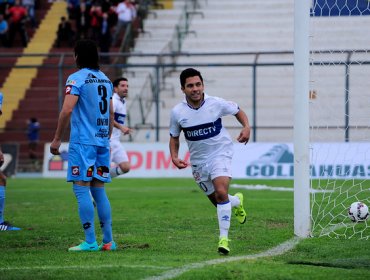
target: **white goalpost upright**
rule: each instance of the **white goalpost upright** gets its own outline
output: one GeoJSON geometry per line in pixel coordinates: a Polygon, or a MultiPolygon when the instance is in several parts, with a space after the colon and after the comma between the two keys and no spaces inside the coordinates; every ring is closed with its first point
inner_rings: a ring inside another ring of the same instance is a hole
{"type": "Polygon", "coordinates": [[[309,237],[311,228],[310,209],[310,179],[309,170],[310,166],[309,147],[309,22],[311,1],[307,0],[294,1],[295,5],[294,10],[294,234],[300,237],[309,237]]]}
{"type": "Polygon", "coordinates": [[[368,30],[363,27],[370,25],[370,1],[359,0],[349,1],[325,0],[296,0],[294,4],[294,153],[294,235],[301,237],[354,238],[370,240],[370,218],[367,210],[364,216],[353,219],[349,210],[351,205],[364,205],[363,210],[370,206],[370,129],[369,123],[370,115],[370,79],[370,39],[368,30]]]}

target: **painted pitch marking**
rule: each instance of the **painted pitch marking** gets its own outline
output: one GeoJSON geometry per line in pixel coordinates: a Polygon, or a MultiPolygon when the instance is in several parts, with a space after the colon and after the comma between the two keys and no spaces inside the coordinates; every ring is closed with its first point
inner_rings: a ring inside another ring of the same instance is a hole
{"type": "Polygon", "coordinates": [[[282,243],[275,247],[263,252],[255,254],[249,255],[230,257],[215,259],[186,265],[182,267],[170,270],[166,272],[161,275],[147,278],[144,280],[160,280],[171,279],[189,271],[207,266],[236,261],[258,259],[256,258],[275,256],[280,255],[294,248],[299,242],[303,238],[295,237],[283,243],[282,243]]]}

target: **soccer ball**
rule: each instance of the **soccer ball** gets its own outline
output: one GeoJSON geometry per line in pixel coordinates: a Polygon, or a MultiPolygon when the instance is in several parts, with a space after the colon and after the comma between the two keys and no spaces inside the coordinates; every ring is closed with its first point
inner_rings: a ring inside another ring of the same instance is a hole
{"type": "Polygon", "coordinates": [[[362,222],[366,220],[369,216],[369,211],[368,206],[361,202],[356,202],[352,203],[348,210],[348,215],[350,219],[354,222],[362,222]]]}

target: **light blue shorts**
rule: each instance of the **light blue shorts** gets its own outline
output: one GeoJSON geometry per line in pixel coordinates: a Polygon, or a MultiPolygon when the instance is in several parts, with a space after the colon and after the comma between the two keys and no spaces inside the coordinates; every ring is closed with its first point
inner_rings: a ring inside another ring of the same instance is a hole
{"type": "Polygon", "coordinates": [[[69,146],[68,159],[67,182],[78,181],[90,181],[94,178],[106,183],[110,182],[111,178],[109,173],[110,157],[110,151],[109,147],[101,147],[97,146],[80,144],[76,143],[70,143],[69,146]]]}

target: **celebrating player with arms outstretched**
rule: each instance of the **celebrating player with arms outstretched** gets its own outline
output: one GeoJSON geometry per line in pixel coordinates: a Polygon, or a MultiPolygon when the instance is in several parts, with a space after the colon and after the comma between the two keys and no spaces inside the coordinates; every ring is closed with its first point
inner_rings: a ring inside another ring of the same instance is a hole
{"type": "Polygon", "coordinates": [[[183,70],[180,76],[181,89],[185,95],[184,101],[174,107],[171,112],[170,129],[170,136],[169,147],[173,163],[180,169],[186,168],[189,164],[178,157],[178,153],[180,145],[179,137],[182,130],[188,145],[192,170],[195,181],[208,197],[211,202],[217,207],[217,213],[220,233],[218,247],[218,251],[223,254],[228,254],[230,250],[228,244],[228,233],[230,226],[231,211],[234,207],[234,213],[240,223],[245,223],[246,219],[246,213],[243,207],[243,194],[237,193],[233,196],[228,194],[230,180],[232,176],[231,171],[231,164],[233,153],[233,144],[230,136],[226,130],[222,125],[221,117],[228,115],[234,115],[243,127],[237,139],[240,142],[248,143],[250,135],[250,129],[247,115],[239,108],[237,104],[217,97],[212,97],[205,94],[203,80],[201,73],[193,68],[183,70]]]}

